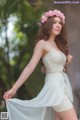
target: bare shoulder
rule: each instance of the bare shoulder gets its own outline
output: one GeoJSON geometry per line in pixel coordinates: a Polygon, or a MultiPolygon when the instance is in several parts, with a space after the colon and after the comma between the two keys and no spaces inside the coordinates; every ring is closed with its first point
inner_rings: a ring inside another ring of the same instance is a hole
{"type": "Polygon", "coordinates": [[[42,49],[44,52],[45,44],[45,40],[40,40],[36,43],[34,51],[37,47],[37,49],[42,49]]]}
{"type": "Polygon", "coordinates": [[[50,47],[47,41],[43,40],[39,40],[41,41],[38,41],[35,47],[34,51],[39,51],[37,52],[42,51],[42,56],[44,56],[50,49],[50,47]]]}
{"type": "Polygon", "coordinates": [[[39,40],[36,45],[36,46],[43,47],[45,45],[45,41],[43,40],[39,40]]]}
{"type": "Polygon", "coordinates": [[[52,48],[48,41],[43,40],[44,44],[43,42],[44,47],[43,45],[43,52],[44,50],[43,55],[44,57],[52,48]]]}

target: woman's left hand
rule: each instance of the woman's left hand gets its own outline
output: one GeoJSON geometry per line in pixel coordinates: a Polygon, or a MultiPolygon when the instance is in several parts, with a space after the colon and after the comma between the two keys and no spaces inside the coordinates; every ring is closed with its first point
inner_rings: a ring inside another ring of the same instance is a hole
{"type": "Polygon", "coordinates": [[[72,55],[67,55],[67,64],[71,62],[73,57],[72,55]]]}
{"type": "Polygon", "coordinates": [[[46,72],[46,70],[44,66],[41,66],[41,72],[44,73],[46,72]]]}

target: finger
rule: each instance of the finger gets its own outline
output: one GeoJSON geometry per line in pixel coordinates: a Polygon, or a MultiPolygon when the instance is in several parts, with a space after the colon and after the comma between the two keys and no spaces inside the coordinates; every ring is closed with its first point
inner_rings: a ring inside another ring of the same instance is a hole
{"type": "Polygon", "coordinates": [[[12,95],[10,93],[7,93],[5,98],[7,99],[12,95]]]}
{"type": "Polygon", "coordinates": [[[68,59],[68,62],[72,60],[70,59],[68,59]]]}
{"type": "Polygon", "coordinates": [[[71,57],[70,57],[66,59],[68,59],[69,60],[73,58],[71,57]]]}
{"type": "Polygon", "coordinates": [[[14,94],[10,94],[8,97],[8,99],[11,99],[14,94]]]}
{"type": "Polygon", "coordinates": [[[5,92],[3,97],[5,100],[7,92],[5,92]]]}
{"type": "Polygon", "coordinates": [[[70,58],[73,58],[73,56],[70,56],[70,58]]]}
{"type": "Polygon", "coordinates": [[[67,61],[66,63],[68,64],[70,62],[67,61]]]}
{"type": "Polygon", "coordinates": [[[67,58],[70,59],[72,59],[72,57],[67,58]]]}
{"type": "Polygon", "coordinates": [[[72,59],[67,59],[67,61],[70,61],[72,59]]]}
{"type": "Polygon", "coordinates": [[[11,97],[12,96],[7,96],[7,99],[10,99],[11,97]]]}
{"type": "Polygon", "coordinates": [[[7,97],[7,93],[5,96],[5,100],[7,97]]]}
{"type": "Polygon", "coordinates": [[[72,58],[68,58],[67,60],[72,60],[72,58]]]}
{"type": "Polygon", "coordinates": [[[11,95],[7,94],[5,99],[10,99],[11,97],[11,95]]]}
{"type": "Polygon", "coordinates": [[[12,96],[13,95],[9,96],[9,99],[13,98],[12,97],[12,96]]]}
{"type": "Polygon", "coordinates": [[[66,57],[74,57],[70,55],[69,55],[66,57]]]}
{"type": "Polygon", "coordinates": [[[70,63],[72,61],[70,60],[69,59],[67,63],[70,63]]]}
{"type": "Polygon", "coordinates": [[[9,92],[6,96],[6,98],[9,98],[11,95],[9,92]]]}
{"type": "Polygon", "coordinates": [[[67,64],[71,62],[68,60],[67,60],[66,64],[67,62],[67,64]]]}
{"type": "Polygon", "coordinates": [[[71,57],[69,60],[70,61],[72,61],[71,57]]]}

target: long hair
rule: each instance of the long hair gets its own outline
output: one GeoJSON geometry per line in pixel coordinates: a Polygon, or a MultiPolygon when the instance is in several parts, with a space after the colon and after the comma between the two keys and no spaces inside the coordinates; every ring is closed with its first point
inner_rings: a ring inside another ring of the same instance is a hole
{"type": "MultiPolygon", "coordinates": [[[[36,38],[34,45],[35,46],[38,41],[43,40],[47,41],[49,38],[50,37],[53,25],[54,24],[53,21],[55,17],[55,16],[48,18],[47,22],[46,22],[42,24],[41,22],[41,26],[40,24],[39,28],[36,38]]],[[[58,48],[67,56],[69,52],[68,42],[67,41],[66,36],[67,34],[65,26],[62,22],[61,25],[62,23],[62,28],[60,34],[55,37],[55,40],[54,40],[58,48]]],[[[41,62],[43,66],[42,60],[41,58],[41,62]]]]}

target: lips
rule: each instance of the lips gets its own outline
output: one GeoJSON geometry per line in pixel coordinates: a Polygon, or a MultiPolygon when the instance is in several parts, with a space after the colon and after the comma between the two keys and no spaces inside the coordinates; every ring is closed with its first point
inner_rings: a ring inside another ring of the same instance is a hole
{"type": "Polygon", "coordinates": [[[61,30],[59,29],[55,29],[55,31],[59,32],[61,30]]]}

